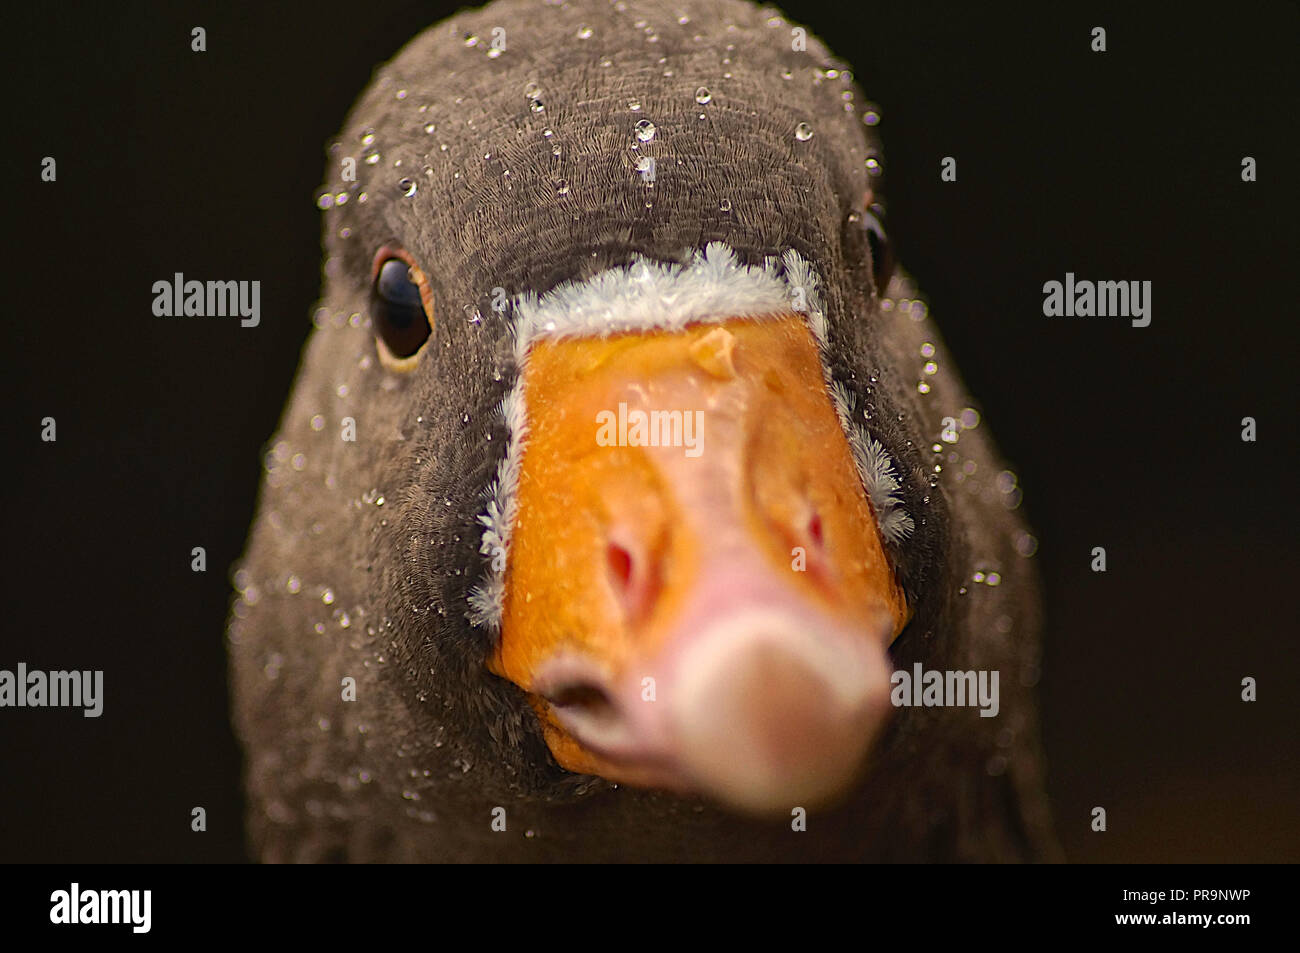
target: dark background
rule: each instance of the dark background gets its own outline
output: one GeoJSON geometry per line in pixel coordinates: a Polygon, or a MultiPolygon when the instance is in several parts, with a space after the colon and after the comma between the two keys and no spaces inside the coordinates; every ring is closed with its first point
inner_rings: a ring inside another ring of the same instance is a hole
{"type": "MultiPolygon", "coordinates": [[[[881,107],[891,231],[1025,492],[1025,507],[1039,537],[1048,613],[1041,697],[1052,800],[1065,853],[1073,861],[1300,860],[1300,761],[1297,757],[1296,332],[1296,6],[1240,2],[1176,19],[1092,3],[1014,7],[788,2],[786,12],[827,40],[881,107]],[[1082,278],[1152,280],[1154,319],[1144,330],[1117,319],[1045,319],[1040,286],[1070,271],[1082,278]],[[958,183],[939,182],[939,159],[958,157],[958,183]],[[1239,701],[1242,676],[1259,678],[1259,702],[1239,701]],[[1089,52],[1089,30],[1106,26],[1109,52],[1089,52]],[[1241,156],[1258,159],[1259,182],[1240,182],[1241,156]],[[1089,551],[1105,545],[1110,571],[1091,573],[1089,551]],[[1259,420],[1258,444],[1239,440],[1244,415],[1259,420]],[[1089,831],[1092,806],[1107,807],[1109,831],[1089,831]]],[[[128,4],[109,10],[31,3],[6,11],[7,110],[5,244],[7,473],[3,547],[8,610],[0,634],[0,668],[105,669],[105,712],[96,720],[72,710],[0,709],[0,861],[243,860],[239,753],[230,731],[223,635],[229,588],[226,571],[242,549],[260,475],[260,447],[278,422],[320,284],[319,217],[312,198],[323,177],[325,146],[374,68],[452,5],[371,0],[290,5],[128,4]],[[151,284],[180,271],[197,278],[262,280],[262,326],[243,330],[236,319],[170,321],[153,318],[151,284]],[[208,29],[208,53],[190,53],[189,29],[208,29]],[[39,182],[40,159],[58,159],[58,183],[39,182]],[[208,833],[190,833],[192,806],[208,809],[208,833]],[[58,418],[57,444],[38,440],[43,416],[58,418]],[[209,572],[190,572],[190,549],[207,547],[209,572]]]]}

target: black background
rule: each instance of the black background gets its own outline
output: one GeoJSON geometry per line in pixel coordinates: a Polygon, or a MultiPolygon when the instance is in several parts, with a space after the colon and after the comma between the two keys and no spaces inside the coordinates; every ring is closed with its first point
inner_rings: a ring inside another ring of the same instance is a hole
{"type": "MultiPolygon", "coordinates": [[[[1066,856],[1075,861],[1300,860],[1300,766],[1296,743],[1296,333],[1296,6],[1244,2],[1170,15],[1088,3],[1030,7],[789,2],[785,10],[828,42],[881,107],[891,232],[1026,493],[1025,507],[1038,535],[1049,611],[1041,694],[1050,791],[1066,856]],[[1082,278],[1153,281],[1153,324],[1140,330],[1119,319],[1045,319],[1041,285],[1070,271],[1082,278]],[[958,157],[958,183],[939,182],[939,159],[958,157]],[[1240,702],[1240,679],[1259,678],[1259,702],[1240,702]],[[1107,547],[1109,572],[1089,571],[1090,548],[1107,547]],[[1089,831],[1092,806],[1107,807],[1109,831],[1089,831]],[[1107,27],[1108,52],[1090,52],[1090,29],[1107,27]],[[1240,181],[1243,155],[1258,159],[1259,182],[1240,181]],[[1240,441],[1240,419],[1258,419],[1259,442],[1240,441]]],[[[3,543],[7,609],[0,635],[0,668],[105,669],[105,714],[88,720],[75,710],[0,709],[0,861],[243,860],[239,752],[230,732],[223,633],[229,590],[226,570],[242,550],[260,475],[260,447],[276,426],[320,286],[319,215],[313,200],[324,171],[324,147],[375,67],[452,5],[375,1],[289,4],[25,5],[6,11],[7,116],[5,245],[7,489],[3,543]],[[153,318],[151,284],[180,271],[192,277],[262,281],[262,324],[153,318]],[[206,546],[209,572],[190,572],[190,549],[206,546]],[[207,808],[208,832],[189,831],[192,806],[207,808]],[[58,183],[40,182],[40,160],[58,159],[58,183]],[[189,30],[206,27],[208,52],[191,53],[189,30]],[[58,419],[57,443],[39,441],[43,416],[58,419]]]]}

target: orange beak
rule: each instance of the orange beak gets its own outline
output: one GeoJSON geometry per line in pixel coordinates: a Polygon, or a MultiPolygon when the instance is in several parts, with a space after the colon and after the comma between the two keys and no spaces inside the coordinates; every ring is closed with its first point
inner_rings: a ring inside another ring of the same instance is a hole
{"type": "Polygon", "coordinates": [[[568,770],[628,783],[707,795],[740,810],[762,813],[829,801],[852,782],[890,709],[887,649],[908,621],[909,609],[884,554],[874,517],[825,383],[815,340],[798,314],[694,326],[683,331],[631,333],[605,338],[535,342],[522,373],[529,423],[508,560],[500,641],[489,662],[491,670],[528,691],[554,758],[568,770]]]}

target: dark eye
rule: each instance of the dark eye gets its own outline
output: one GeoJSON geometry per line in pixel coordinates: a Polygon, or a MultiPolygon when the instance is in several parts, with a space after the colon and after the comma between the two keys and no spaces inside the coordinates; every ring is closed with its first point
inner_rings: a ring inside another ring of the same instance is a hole
{"type": "Polygon", "coordinates": [[[870,251],[874,281],[879,294],[884,294],[894,267],[892,248],[885,231],[883,209],[878,205],[873,205],[870,210],[863,214],[862,221],[870,251]]]}
{"type": "Polygon", "coordinates": [[[393,357],[401,359],[414,355],[429,336],[432,324],[425,308],[420,285],[421,276],[405,259],[397,257],[386,257],[377,267],[371,295],[371,312],[375,327],[383,342],[393,357]]]}

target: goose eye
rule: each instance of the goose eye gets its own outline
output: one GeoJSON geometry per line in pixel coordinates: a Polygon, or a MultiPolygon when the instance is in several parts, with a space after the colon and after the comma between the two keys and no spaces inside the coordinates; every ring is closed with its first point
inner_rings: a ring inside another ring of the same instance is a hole
{"type": "Polygon", "coordinates": [[[878,292],[884,294],[894,267],[892,248],[886,234],[883,222],[883,211],[877,206],[873,206],[871,211],[866,212],[863,216],[863,224],[870,251],[874,281],[878,292]]]}
{"type": "Polygon", "coordinates": [[[390,257],[380,263],[376,271],[371,296],[371,309],[374,322],[381,339],[393,357],[401,359],[413,356],[428,338],[431,330],[431,322],[424,304],[420,283],[422,277],[416,268],[400,257],[390,257]]]}

